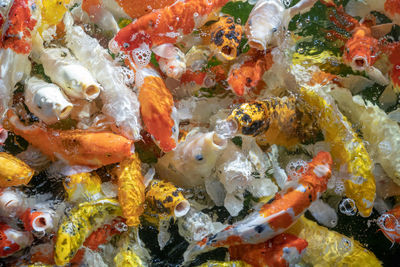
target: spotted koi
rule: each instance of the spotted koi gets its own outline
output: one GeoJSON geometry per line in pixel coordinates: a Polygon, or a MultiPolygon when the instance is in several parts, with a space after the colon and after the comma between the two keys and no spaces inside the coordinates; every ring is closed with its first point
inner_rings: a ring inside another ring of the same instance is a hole
{"type": "Polygon", "coordinates": [[[255,136],[258,144],[263,145],[267,143],[281,145],[289,147],[313,137],[318,132],[318,128],[316,124],[312,119],[311,111],[307,111],[293,95],[289,97],[279,98],[272,97],[262,101],[257,101],[250,103],[245,103],[233,110],[227,120],[230,121],[235,121],[238,126],[238,132],[245,135],[255,136]]]}
{"type": "Polygon", "coordinates": [[[74,165],[87,166],[93,168],[98,168],[104,165],[120,162],[125,158],[129,157],[131,153],[132,141],[121,136],[110,132],[94,132],[78,130],[58,130],[52,129],[42,124],[34,124],[30,126],[26,126],[21,122],[16,114],[10,109],[7,114],[8,118],[7,123],[8,127],[16,134],[21,136],[34,146],[38,148],[53,161],[57,159],[63,160],[70,165],[74,165]]]}
{"type": "Polygon", "coordinates": [[[228,0],[187,0],[175,2],[172,6],[167,6],[152,13],[146,14],[119,31],[115,37],[109,43],[110,50],[115,53],[121,52],[129,53],[133,50],[140,47],[143,43],[147,44],[150,48],[163,44],[169,43],[174,44],[183,36],[189,34],[196,28],[200,27],[207,21],[207,17],[228,2],[228,0]]]}
{"type": "Polygon", "coordinates": [[[21,160],[8,153],[4,152],[0,152],[0,187],[4,187],[24,185],[28,184],[34,174],[34,170],[21,160]]]}
{"type": "Polygon", "coordinates": [[[381,215],[378,219],[378,226],[382,229],[380,229],[385,236],[393,243],[400,243],[400,205],[397,206],[391,210],[381,215]]]}
{"type": "Polygon", "coordinates": [[[327,183],[331,175],[332,163],[332,158],[328,152],[319,152],[308,165],[308,169],[299,180],[297,186],[278,193],[273,199],[265,203],[260,203],[260,206],[251,214],[241,221],[227,227],[214,235],[206,237],[202,240],[190,246],[184,257],[187,259],[191,256],[219,247],[228,247],[236,245],[249,244],[255,244],[266,241],[288,229],[307,209],[313,201],[317,200],[320,196],[327,188],[327,183]]]}
{"type": "Polygon", "coordinates": [[[302,255],[305,251],[308,244],[305,240],[291,234],[283,233],[265,242],[257,244],[249,244],[233,246],[229,247],[229,252],[231,260],[242,260],[250,264],[254,267],[274,266],[275,267],[284,267],[295,264],[300,261],[302,255]]]}

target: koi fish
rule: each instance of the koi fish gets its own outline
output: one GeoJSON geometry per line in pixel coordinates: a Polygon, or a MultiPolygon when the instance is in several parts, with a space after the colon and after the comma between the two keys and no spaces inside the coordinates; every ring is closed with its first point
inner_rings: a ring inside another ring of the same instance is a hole
{"type": "Polygon", "coordinates": [[[284,30],[287,29],[290,20],[297,14],[306,12],[319,0],[301,0],[293,7],[286,9],[282,1],[280,0],[261,0],[256,3],[250,14],[245,27],[245,31],[248,41],[250,47],[260,50],[266,50],[269,46],[278,46],[278,37],[283,34],[284,30]]]}
{"type": "Polygon", "coordinates": [[[9,128],[16,134],[21,136],[34,146],[38,148],[53,161],[59,159],[67,163],[72,166],[75,165],[87,166],[93,168],[98,168],[102,166],[118,162],[130,156],[132,147],[132,141],[110,132],[91,132],[79,130],[57,130],[49,128],[40,124],[36,124],[29,126],[23,125],[16,114],[11,110],[9,110],[7,123],[9,128]]]}
{"type": "Polygon", "coordinates": [[[323,90],[318,90],[308,87],[302,87],[300,91],[301,98],[319,115],[315,117],[323,133],[325,138],[331,145],[331,152],[336,162],[338,167],[342,166],[347,173],[348,177],[344,182],[345,186],[345,195],[354,200],[359,212],[361,216],[367,217],[371,214],[375,197],[376,186],[374,177],[372,171],[372,161],[362,141],[354,131],[345,116],[339,110],[335,103],[333,98],[323,92],[323,90]]]}
{"type": "Polygon", "coordinates": [[[12,5],[10,9],[2,32],[0,46],[3,50],[9,48],[17,53],[22,54],[29,54],[31,50],[32,46],[32,38],[31,33],[36,25],[37,21],[35,17],[36,4],[35,1],[29,0],[15,0],[12,5]]]}
{"type": "Polygon", "coordinates": [[[27,198],[21,191],[14,189],[16,188],[8,187],[10,188],[0,189],[0,216],[13,219],[16,217],[18,217],[26,210],[27,198]]]}
{"type": "Polygon", "coordinates": [[[328,229],[302,216],[293,226],[286,231],[288,233],[293,234],[307,241],[308,245],[302,258],[303,261],[313,266],[348,266],[356,263],[360,266],[366,266],[371,267],[378,266],[382,266],[380,262],[373,253],[366,249],[358,242],[352,238],[347,237],[337,232],[328,229]]]}
{"type": "Polygon", "coordinates": [[[115,0],[115,1],[123,10],[129,17],[134,18],[139,18],[158,9],[160,9],[171,5],[176,1],[174,0],[164,0],[160,1],[150,0],[139,1],[125,0],[115,0]]]}
{"type": "Polygon", "coordinates": [[[146,202],[147,206],[146,213],[150,216],[156,216],[162,218],[166,218],[175,217],[173,218],[181,217],[187,214],[190,208],[190,204],[185,198],[182,193],[182,189],[179,188],[172,184],[172,183],[160,180],[152,180],[146,189],[146,202]]]}
{"type": "Polygon", "coordinates": [[[284,267],[293,265],[299,262],[306,249],[308,243],[303,239],[299,238],[292,234],[282,233],[263,243],[255,244],[248,244],[228,247],[231,260],[242,260],[250,264],[254,267],[274,266],[275,267],[284,267]]]}
{"type": "Polygon", "coordinates": [[[102,86],[100,97],[103,103],[102,109],[102,113],[106,115],[113,122],[113,131],[121,134],[129,139],[136,140],[141,140],[140,130],[141,131],[140,111],[139,102],[137,96],[126,84],[131,79],[133,80],[134,73],[127,68],[116,64],[107,51],[99,44],[98,40],[89,36],[81,27],[73,25],[73,20],[70,13],[66,13],[64,19],[66,33],[65,38],[67,46],[85,67],[89,69],[96,79],[102,86]]]}
{"type": "Polygon", "coordinates": [[[391,67],[389,73],[390,81],[393,87],[393,91],[399,94],[400,90],[400,62],[399,58],[400,50],[400,43],[396,43],[390,47],[389,56],[389,62],[391,63],[391,67]]]}
{"type": "Polygon", "coordinates": [[[0,187],[4,187],[24,185],[28,184],[34,174],[34,170],[25,163],[12,155],[5,152],[0,152],[0,187]]]}
{"type": "Polygon", "coordinates": [[[380,229],[385,236],[393,243],[400,243],[400,206],[396,206],[395,208],[381,215],[378,219],[377,223],[378,225],[381,229],[380,229]]]}
{"type": "Polygon", "coordinates": [[[206,237],[195,244],[190,246],[184,255],[185,260],[194,255],[219,247],[247,244],[256,244],[267,240],[281,233],[290,227],[307,209],[313,201],[317,200],[320,196],[327,188],[328,181],[331,175],[332,159],[328,152],[319,152],[308,165],[308,169],[298,181],[298,185],[294,188],[289,188],[285,191],[279,192],[272,200],[265,203],[260,203],[256,210],[241,221],[227,227],[214,235],[206,237]]]}
{"type": "Polygon", "coordinates": [[[66,48],[44,48],[42,38],[37,34],[34,40],[34,47],[32,55],[34,59],[42,63],[45,74],[51,78],[51,80],[62,88],[65,94],[73,98],[84,99],[91,101],[98,97],[100,93],[100,85],[95,80],[89,70],[82,65],[66,48]]]}
{"type": "Polygon", "coordinates": [[[166,87],[164,81],[154,69],[150,67],[143,68],[137,68],[136,75],[136,80],[141,79],[137,84],[139,88],[139,93],[138,97],[140,104],[140,110],[143,122],[145,125],[147,130],[154,138],[159,147],[165,152],[170,151],[176,147],[179,130],[179,123],[176,118],[176,110],[174,106],[173,98],[170,92],[166,87]]]}
{"type": "Polygon", "coordinates": [[[225,15],[220,17],[218,21],[212,24],[210,28],[210,47],[212,52],[220,59],[229,61],[235,59],[239,53],[238,49],[241,41],[242,35],[242,26],[234,22],[234,18],[227,15],[225,15]]]}
{"type": "Polygon", "coordinates": [[[25,93],[25,104],[28,106],[29,110],[37,116],[44,122],[47,124],[51,124],[56,122],[69,116],[72,110],[73,105],[66,97],[58,86],[54,84],[48,83],[35,77],[31,77],[27,82],[26,80],[24,95],[25,93]]]}
{"type": "Polygon", "coordinates": [[[22,214],[21,219],[24,225],[24,229],[27,231],[46,232],[51,231],[53,227],[54,227],[53,222],[52,214],[48,212],[34,209],[28,209],[22,214]]]}
{"type": "Polygon", "coordinates": [[[263,73],[272,67],[273,61],[272,56],[270,51],[265,52],[254,49],[250,49],[246,55],[243,63],[237,63],[232,66],[230,71],[228,75],[228,83],[233,92],[238,96],[242,96],[246,93],[252,88],[255,88],[261,82],[263,73]],[[246,59],[248,55],[250,58],[246,59]]]}
{"type": "Polygon", "coordinates": [[[104,196],[103,195],[101,189],[101,178],[94,172],[88,173],[81,173],[68,176],[64,179],[63,184],[67,196],[67,200],[73,202],[90,201],[94,201],[104,196]]]}
{"type": "Polygon", "coordinates": [[[117,54],[120,51],[128,53],[140,47],[143,43],[147,44],[150,48],[167,43],[174,44],[183,36],[191,33],[194,29],[203,25],[207,20],[209,14],[216,11],[228,2],[228,0],[186,0],[177,2],[173,5],[165,7],[156,11],[143,16],[138,19],[119,31],[115,37],[109,42],[109,47],[112,52],[117,54]]]}
{"type": "Polygon", "coordinates": [[[28,246],[32,243],[33,239],[30,233],[25,231],[20,231],[13,229],[6,224],[0,222],[0,258],[7,257],[24,248],[28,246]]]}
{"type": "Polygon", "coordinates": [[[239,132],[244,135],[257,136],[256,140],[258,144],[275,144],[289,147],[306,140],[314,136],[318,130],[316,123],[312,119],[312,112],[309,110],[305,110],[294,96],[279,98],[272,97],[262,101],[256,101],[252,103],[245,103],[232,111],[227,120],[236,122],[239,132]]]}
{"type": "Polygon", "coordinates": [[[176,185],[186,187],[191,187],[204,184],[204,179],[211,175],[212,169],[215,167],[217,159],[222,152],[227,146],[227,140],[219,137],[217,133],[214,132],[202,133],[197,130],[192,130],[186,137],[185,141],[178,144],[177,148],[173,151],[167,153],[157,161],[156,169],[159,175],[176,185]]]}
{"type": "Polygon", "coordinates": [[[106,199],[108,198],[90,202],[80,203],[79,206],[72,210],[69,216],[65,217],[59,226],[55,248],[54,260],[57,265],[65,265],[74,257],[78,250],[83,244],[88,236],[99,227],[107,223],[107,220],[111,220],[116,217],[123,215],[118,201],[114,199],[106,199]]]}
{"type": "Polygon", "coordinates": [[[137,154],[133,154],[131,157],[123,161],[117,166],[112,171],[118,180],[118,199],[121,205],[122,211],[125,218],[127,219],[126,224],[129,226],[137,226],[140,222],[139,218],[142,213],[144,209],[145,195],[145,190],[144,179],[141,172],[141,162],[137,154]]]}

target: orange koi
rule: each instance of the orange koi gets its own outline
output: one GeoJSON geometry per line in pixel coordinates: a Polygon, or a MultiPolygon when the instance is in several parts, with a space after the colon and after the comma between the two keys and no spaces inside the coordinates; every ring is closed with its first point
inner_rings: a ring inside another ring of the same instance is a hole
{"type": "Polygon", "coordinates": [[[254,244],[248,244],[229,247],[230,260],[242,260],[250,264],[254,267],[274,266],[275,267],[285,267],[297,263],[301,258],[301,256],[305,251],[308,244],[306,240],[299,238],[294,235],[286,233],[283,233],[265,242],[253,245],[254,244]]]}
{"type": "Polygon", "coordinates": [[[141,80],[138,84],[139,90],[138,98],[140,103],[140,112],[147,131],[153,136],[156,142],[163,151],[166,152],[170,151],[176,147],[178,134],[179,134],[179,127],[178,122],[174,120],[175,107],[172,95],[168,89],[167,89],[163,80],[160,76],[153,68],[146,66],[146,67],[137,69],[136,76],[140,75],[141,80]]]}
{"type": "Polygon", "coordinates": [[[29,0],[15,0],[11,7],[5,24],[5,28],[2,33],[0,46],[4,49],[10,48],[17,53],[24,54],[29,54],[31,50],[31,32],[34,28],[37,22],[37,21],[33,16],[33,11],[37,8],[35,1],[29,0]]]}
{"type": "Polygon", "coordinates": [[[138,1],[130,0],[115,0],[118,4],[124,11],[124,12],[132,18],[138,18],[151,12],[158,9],[168,6],[172,5],[175,1],[176,0],[142,0],[138,1]]]}
{"type": "Polygon", "coordinates": [[[396,43],[392,45],[391,45],[387,48],[389,56],[389,61],[392,65],[390,70],[389,72],[389,76],[395,92],[400,92],[400,56],[399,58],[400,52],[400,43],[396,43]]]}
{"type": "Polygon", "coordinates": [[[322,193],[326,191],[328,181],[331,175],[332,165],[332,160],[331,155],[327,152],[319,152],[308,165],[308,169],[298,181],[298,185],[276,194],[274,198],[266,203],[261,203],[257,209],[241,221],[227,227],[214,235],[206,237],[202,240],[191,246],[185,254],[185,260],[190,256],[195,255],[219,247],[227,247],[235,245],[250,244],[256,244],[267,240],[281,233],[290,227],[307,209],[312,203],[319,198],[322,193]]]}
{"type": "Polygon", "coordinates": [[[24,232],[15,230],[3,223],[0,223],[0,258],[7,257],[24,248],[28,246],[32,243],[33,240],[31,234],[28,232],[24,232]]]}
{"type": "Polygon", "coordinates": [[[246,93],[252,88],[255,88],[260,82],[265,71],[271,68],[273,61],[270,51],[266,52],[252,48],[248,53],[250,59],[245,61],[243,64],[237,65],[238,64],[233,65],[228,76],[228,83],[235,94],[242,96],[246,93]]]}
{"type": "Polygon", "coordinates": [[[130,156],[133,142],[125,137],[109,132],[92,132],[80,130],[64,130],[66,131],[52,129],[38,123],[30,126],[26,126],[21,122],[16,114],[10,109],[7,114],[7,126],[16,134],[21,136],[34,146],[38,148],[53,161],[57,159],[62,160],[70,165],[76,165],[87,166],[91,168],[97,168],[106,165],[119,162],[130,156]]]}
{"type": "Polygon", "coordinates": [[[156,11],[143,16],[138,19],[119,31],[115,37],[109,43],[110,50],[114,53],[121,51],[128,53],[135,49],[139,48],[143,43],[147,44],[150,48],[163,44],[170,43],[172,44],[177,42],[178,38],[191,33],[194,29],[203,25],[207,20],[208,15],[212,12],[220,8],[228,2],[228,0],[186,0],[184,1],[176,1],[173,5],[165,7],[156,11]]]}
{"type": "Polygon", "coordinates": [[[400,15],[400,2],[397,0],[386,0],[385,4],[384,5],[384,9],[391,19],[397,21],[397,23],[400,15]]]}
{"type": "Polygon", "coordinates": [[[393,243],[400,243],[400,204],[393,209],[383,214],[378,218],[378,222],[377,223],[384,235],[393,243]]]}
{"type": "Polygon", "coordinates": [[[379,48],[379,43],[377,39],[372,36],[370,28],[363,25],[358,25],[352,32],[352,37],[346,42],[345,47],[343,58],[345,63],[348,63],[355,70],[359,71],[363,71],[367,68],[373,66],[377,59],[380,53],[379,48]]]}
{"type": "Polygon", "coordinates": [[[53,226],[53,220],[51,215],[47,212],[38,211],[34,209],[28,209],[22,214],[21,219],[24,225],[24,229],[27,231],[32,231],[34,230],[38,232],[45,231],[52,228],[53,226]]]}

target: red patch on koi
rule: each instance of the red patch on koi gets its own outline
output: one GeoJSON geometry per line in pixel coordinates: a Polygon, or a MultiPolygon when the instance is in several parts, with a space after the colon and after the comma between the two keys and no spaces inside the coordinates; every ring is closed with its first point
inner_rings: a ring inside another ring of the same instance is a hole
{"type": "Polygon", "coordinates": [[[287,267],[290,263],[285,260],[284,255],[284,248],[295,248],[299,254],[303,253],[308,245],[307,241],[297,237],[294,235],[286,233],[283,233],[265,242],[257,244],[248,244],[233,246],[229,247],[229,252],[231,260],[242,260],[250,264],[254,267],[274,266],[275,267],[287,267]]]}
{"type": "Polygon", "coordinates": [[[37,22],[32,16],[31,9],[36,8],[35,3],[31,2],[28,0],[15,0],[10,9],[7,19],[7,25],[9,26],[4,29],[5,32],[2,34],[1,47],[4,49],[10,48],[11,49],[18,53],[29,54],[31,50],[31,32],[34,28],[37,22]]]}
{"type": "Polygon", "coordinates": [[[247,53],[251,58],[243,63],[239,68],[231,70],[228,76],[228,83],[234,92],[239,96],[243,96],[246,90],[246,89],[255,88],[261,80],[263,73],[272,67],[273,61],[270,51],[266,52],[254,49],[252,49],[247,53]]]}
{"type": "Polygon", "coordinates": [[[5,232],[6,231],[12,228],[9,227],[9,226],[3,223],[0,223],[0,256],[1,258],[6,257],[13,254],[22,248],[16,243],[12,240],[9,240],[5,232]]]}
{"type": "Polygon", "coordinates": [[[386,0],[385,5],[384,3],[384,8],[386,12],[393,16],[397,14],[400,14],[400,1],[396,0],[386,0]]]}

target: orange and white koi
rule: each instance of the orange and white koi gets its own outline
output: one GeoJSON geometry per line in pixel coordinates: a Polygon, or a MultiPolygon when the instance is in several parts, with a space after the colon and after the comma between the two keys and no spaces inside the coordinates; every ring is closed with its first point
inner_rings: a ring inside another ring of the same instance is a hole
{"type": "Polygon", "coordinates": [[[12,228],[6,224],[0,222],[0,258],[7,257],[24,248],[28,246],[32,243],[33,239],[30,233],[25,231],[19,231],[12,228]]]}
{"type": "Polygon", "coordinates": [[[166,74],[167,76],[175,79],[179,79],[186,70],[186,66],[185,55],[180,49],[171,44],[164,44],[154,48],[153,51],[156,55],[156,59],[162,72],[166,74]]]}
{"type": "Polygon", "coordinates": [[[53,222],[53,216],[50,212],[37,210],[35,209],[28,209],[22,214],[21,219],[24,225],[24,229],[27,231],[43,232],[47,232],[53,230],[54,225],[53,222]]]}
{"type": "Polygon", "coordinates": [[[306,240],[299,238],[294,235],[286,233],[282,233],[265,242],[257,244],[249,244],[233,246],[229,247],[230,260],[242,260],[250,264],[254,267],[262,267],[267,266],[282,267],[291,266],[299,262],[308,244],[306,240]]]}
{"type": "Polygon", "coordinates": [[[87,13],[90,20],[91,21],[96,24],[102,29],[112,31],[114,35],[115,34],[119,31],[119,26],[112,13],[103,5],[103,1],[101,0],[82,0],[82,4],[81,7],[83,11],[87,13]]]}
{"type": "Polygon", "coordinates": [[[381,215],[378,219],[377,223],[384,235],[393,243],[400,243],[400,205],[397,206],[391,210],[381,215]]]}
{"type": "Polygon", "coordinates": [[[257,87],[261,81],[263,76],[264,72],[271,68],[273,61],[270,51],[265,52],[254,49],[250,49],[250,51],[246,54],[244,62],[235,64],[232,66],[228,76],[228,83],[233,92],[239,96],[243,96],[243,95],[248,93],[250,89],[257,87]],[[251,56],[248,60],[247,56],[251,56]]]}
{"type": "Polygon", "coordinates": [[[135,49],[139,48],[143,43],[147,44],[150,48],[163,44],[169,43],[174,44],[183,36],[191,33],[196,28],[200,27],[207,21],[207,17],[227,3],[229,0],[186,0],[176,2],[172,5],[143,16],[138,19],[119,31],[117,35],[110,41],[109,46],[110,50],[114,53],[121,51],[126,53],[130,53],[135,49]]]}
{"type": "Polygon", "coordinates": [[[256,4],[249,15],[245,28],[246,35],[249,41],[249,46],[261,50],[266,50],[269,46],[278,46],[278,36],[283,34],[284,30],[288,27],[289,21],[297,14],[306,12],[319,0],[301,0],[293,7],[286,9],[282,0],[259,0],[256,4]]]}
{"type": "Polygon", "coordinates": [[[331,155],[327,152],[319,152],[309,164],[307,170],[298,181],[298,185],[294,188],[292,187],[282,192],[277,193],[275,197],[266,203],[261,203],[254,212],[241,221],[227,227],[214,235],[206,237],[202,240],[191,246],[185,253],[185,259],[189,259],[189,257],[218,247],[222,247],[245,244],[256,244],[267,240],[281,233],[290,227],[307,209],[313,201],[317,200],[320,196],[327,188],[328,181],[331,175],[332,163],[331,155]]]}
{"type": "Polygon", "coordinates": [[[31,0],[15,0],[12,5],[9,11],[6,21],[4,24],[1,37],[0,48],[5,49],[9,48],[17,53],[24,54],[29,54],[31,50],[32,44],[31,39],[31,33],[36,25],[37,21],[33,15],[35,11],[36,7],[35,1],[31,0]]]}
{"type": "Polygon", "coordinates": [[[125,138],[125,137],[108,132],[94,132],[78,130],[64,130],[66,131],[52,129],[42,124],[35,124],[30,126],[26,126],[21,122],[16,114],[11,110],[9,110],[7,123],[9,128],[16,134],[21,136],[34,146],[38,148],[53,161],[59,159],[67,163],[72,166],[74,165],[87,166],[93,168],[98,168],[104,165],[119,162],[130,156],[132,147],[132,141],[125,138]]]}

